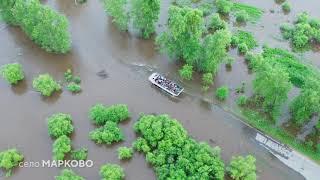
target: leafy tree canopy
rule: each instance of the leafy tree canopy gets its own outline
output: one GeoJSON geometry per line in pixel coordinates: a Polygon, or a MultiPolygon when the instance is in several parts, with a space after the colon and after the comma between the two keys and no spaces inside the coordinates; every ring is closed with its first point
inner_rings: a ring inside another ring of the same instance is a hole
{"type": "Polygon", "coordinates": [[[107,121],[104,126],[90,132],[89,136],[91,140],[92,140],[98,144],[107,144],[109,145],[115,142],[118,142],[124,139],[124,136],[121,130],[115,122],[111,121],[107,121]]]}
{"type": "Polygon", "coordinates": [[[121,166],[114,164],[105,164],[107,165],[103,165],[100,169],[100,171],[99,173],[102,179],[103,180],[121,180],[125,178],[125,174],[123,168],[122,170],[121,166]]]}
{"type": "Polygon", "coordinates": [[[113,105],[109,107],[107,107],[102,104],[97,104],[91,108],[89,112],[89,117],[95,124],[100,125],[104,125],[107,121],[111,121],[117,123],[118,123],[129,118],[130,114],[127,105],[121,104],[113,105]]]}
{"type": "Polygon", "coordinates": [[[23,161],[24,157],[17,149],[8,149],[8,150],[0,152],[0,168],[4,168],[7,171],[6,176],[11,176],[12,169],[18,166],[19,162],[23,161]]]}
{"type": "Polygon", "coordinates": [[[86,180],[83,177],[79,176],[74,172],[73,171],[68,169],[63,169],[65,170],[62,170],[59,176],[55,176],[55,180],[86,180]]]}
{"type": "Polygon", "coordinates": [[[13,64],[9,64],[3,65],[0,69],[0,73],[2,76],[8,83],[13,84],[17,84],[19,81],[24,79],[24,73],[21,64],[17,63],[11,63],[13,64]]]}
{"type": "Polygon", "coordinates": [[[48,131],[50,136],[57,138],[63,135],[70,135],[74,130],[74,128],[72,124],[72,120],[71,115],[62,113],[58,113],[53,115],[48,118],[48,131]]]}
{"type": "Polygon", "coordinates": [[[227,170],[231,177],[236,180],[256,180],[256,168],[255,163],[256,159],[251,155],[249,155],[245,157],[240,156],[236,157],[232,157],[232,159],[229,166],[228,165],[227,170]]]}
{"type": "Polygon", "coordinates": [[[64,160],[66,155],[66,154],[70,152],[72,148],[71,147],[71,142],[70,138],[65,135],[63,135],[58,138],[58,140],[57,138],[53,144],[53,159],[56,160],[64,160]]]}
{"type": "Polygon", "coordinates": [[[53,92],[61,90],[61,86],[48,74],[43,74],[41,75],[40,75],[36,78],[33,81],[33,88],[34,88],[38,91],[44,96],[51,96],[53,92]]]}

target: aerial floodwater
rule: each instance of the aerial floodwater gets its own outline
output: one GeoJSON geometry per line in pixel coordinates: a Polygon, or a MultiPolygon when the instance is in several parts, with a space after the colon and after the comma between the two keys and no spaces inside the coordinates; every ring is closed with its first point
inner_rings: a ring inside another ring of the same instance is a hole
{"type": "MultiPolygon", "coordinates": [[[[256,159],[257,179],[266,180],[300,180],[306,178],[298,172],[285,164],[286,159],[282,160],[264,146],[256,139],[258,131],[242,122],[241,117],[234,113],[236,96],[232,92],[226,101],[221,103],[213,99],[213,90],[225,84],[233,90],[244,82],[248,83],[246,95],[252,95],[251,84],[253,77],[244,60],[235,50],[231,50],[231,55],[236,58],[231,70],[222,65],[215,79],[214,85],[209,89],[208,93],[202,93],[200,83],[202,77],[195,75],[192,81],[185,82],[178,78],[179,66],[167,56],[158,52],[153,39],[145,40],[138,37],[134,31],[126,32],[119,31],[113,23],[111,18],[105,15],[101,1],[91,0],[81,5],[76,5],[74,1],[57,0],[41,2],[53,8],[66,16],[70,23],[70,29],[72,36],[72,50],[64,55],[57,55],[48,53],[41,49],[24,34],[19,28],[0,22],[0,65],[18,61],[23,66],[26,78],[16,86],[10,86],[4,81],[0,79],[0,112],[1,116],[0,137],[0,149],[16,148],[23,152],[26,162],[48,160],[52,159],[52,145],[53,139],[48,136],[47,117],[57,112],[68,113],[72,116],[75,129],[72,135],[72,146],[77,148],[88,147],[88,158],[94,162],[93,168],[72,168],[81,175],[89,180],[101,179],[99,175],[99,169],[103,164],[112,163],[121,165],[125,172],[127,180],[147,180],[156,179],[155,173],[151,166],[146,162],[143,154],[136,152],[130,161],[118,161],[117,149],[122,146],[130,146],[137,136],[132,127],[139,117],[139,113],[152,114],[167,114],[179,121],[188,132],[191,137],[198,141],[204,141],[213,147],[218,145],[221,149],[221,156],[227,166],[233,156],[253,154],[256,159]],[[121,104],[127,104],[131,113],[130,119],[120,124],[126,137],[125,141],[108,146],[98,145],[89,139],[88,135],[95,127],[88,118],[88,110],[98,102],[106,105],[121,104]],[[50,97],[42,97],[32,87],[32,78],[47,72],[59,81],[63,81],[64,73],[68,68],[81,77],[82,93],[73,94],[64,89],[50,97]],[[154,72],[158,72],[181,84],[185,90],[177,97],[169,96],[148,81],[148,77],[154,72]]],[[[292,22],[298,13],[308,11],[311,16],[320,18],[320,1],[316,0],[303,1],[299,0],[291,0],[292,10],[290,14],[283,15],[281,7],[272,0],[238,0],[242,2],[264,9],[264,13],[259,21],[254,24],[247,24],[246,29],[252,32],[260,44],[266,43],[273,47],[289,48],[288,42],[278,40],[282,37],[278,26],[284,22],[292,22]],[[274,8],[274,12],[269,11],[274,8]]],[[[61,168],[38,167],[40,168],[16,168],[8,179],[16,180],[25,179],[52,179],[60,173],[61,168]]],[[[170,5],[169,0],[162,0],[160,16],[156,29],[157,33],[162,32],[168,18],[167,11],[170,5]]],[[[313,65],[320,67],[320,53],[316,51],[310,51],[302,55],[313,65]]],[[[0,170],[0,179],[5,178],[0,170]]],[[[230,27],[235,28],[237,24],[230,27]]]]}

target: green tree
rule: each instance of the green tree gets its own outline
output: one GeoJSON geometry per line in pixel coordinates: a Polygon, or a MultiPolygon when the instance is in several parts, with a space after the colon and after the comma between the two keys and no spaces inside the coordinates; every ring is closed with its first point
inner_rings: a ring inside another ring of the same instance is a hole
{"type": "Polygon", "coordinates": [[[179,70],[179,74],[182,79],[190,80],[192,79],[193,71],[193,66],[191,65],[186,64],[182,67],[183,68],[179,70]]]}
{"type": "Polygon", "coordinates": [[[76,160],[86,160],[88,155],[88,149],[86,148],[79,148],[81,149],[71,151],[71,159],[76,160]]]}
{"type": "Polygon", "coordinates": [[[74,130],[74,128],[72,124],[72,120],[71,115],[62,113],[58,113],[53,115],[48,118],[48,131],[50,136],[57,138],[63,135],[69,136],[74,130]]]}
{"type": "Polygon", "coordinates": [[[232,157],[232,159],[229,166],[228,165],[227,170],[230,176],[235,180],[256,180],[256,168],[255,164],[256,158],[251,155],[249,155],[245,157],[240,156],[236,157],[232,157]]]}
{"type": "Polygon", "coordinates": [[[61,86],[48,74],[43,74],[39,76],[33,80],[33,88],[40,92],[43,96],[51,96],[53,92],[61,90],[61,86]]]}
{"type": "Polygon", "coordinates": [[[212,15],[209,20],[209,28],[215,31],[218,30],[226,29],[227,27],[227,23],[223,20],[221,19],[219,14],[217,13],[216,13],[212,15]]]}
{"type": "Polygon", "coordinates": [[[125,178],[125,174],[123,168],[122,170],[121,166],[114,164],[105,164],[107,165],[103,165],[100,169],[100,171],[99,173],[102,179],[103,180],[121,180],[125,178]]]}
{"type": "Polygon", "coordinates": [[[213,84],[213,77],[212,73],[205,73],[204,75],[203,73],[202,80],[202,88],[205,92],[206,91],[210,88],[208,87],[213,84]]]}
{"type": "Polygon", "coordinates": [[[222,180],[224,177],[224,165],[220,157],[220,148],[211,148],[208,144],[201,142],[200,143],[192,139],[180,123],[176,120],[171,118],[167,115],[161,115],[157,116],[151,115],[144,115],[140,117],[139,121],[135,123],[134,128],[137,133],[141,135],[134,144],[134,148],[145,153],[147,162],[149,162],[154,168],[156,173],[157,179],[161,180],[170,179],[203,179],[207,180],[212,179],[222,180]]]}
{"type": "Polygon", "coordinates": [[[160,34],[156,39],[156,43],[161,52],[168,53],[170,57],[175,57],[178,59],[182,58],[184,60],[190,65],[193,65],[196,59],[198,58],[201,47],[200,42],[203,32],[204,23],[202,11],[186,7],[181,8],[176,6],[170,6],[169,11],[168,30],[160,34]]]}
{"type": "Polygon", "coordinates": [[[98,128],[95,130],[91,131],[89,135],[90,139],[98,144],[107,144],[109,145],[115,142],[119,142],[123,140],[124,140],[124,136],[121,130],[116,123],[111,121],[107,121],[103,127],[98,128]]]}
{"type": "Polygon", "coordinates": [[[128,159],[132,158],[133,154],[133,150],[132,148],[124,147],[119,147],[118,150],[118,158],[122,160],[124,159],[128,159]]]}
{"type": "Polygon", "coordinates": [[[2,19],[6,22],[10,24],[14,24],[15,25],[17,23],[14,16],[12,12],[12,9],[14,5],[16,0],[4,0],[0,1],[0,15],[2,19]]]}
{"type": "Polygon", "coordinates": [[[221,64],[226,56],[226,48],[230,46],[231,38],[231,34],[229,30],[217,30],[213,35],[209,35],[205,37],[204,41],[202,46],[201,55],[198,61],[197,62],[197,66],[200,71],[207,73],[211,73],[215,76],[221,64]]]}
{"type": "Polygon", "coordinates": [[[108,14],[114,19],[112,20],[120,30],[125,31],[128,29],[128,25],[129,17],[126,8],[127,0],[103,0],[104,8],[107,14],[108,14]]]}
{"type": "Polygon", "coordinates": [[[249,20],[249,16],[247,12],[243,10],[236,12],[236,21],[239,23],[243,23],[248,21],[249,20]]]}
{"type": "Polygon", "coordinates": [[[291,6],[286,0],[286,2],[282,4],[282,10],[285,12],[290,12],[291,10],[291,6]]]}
{"type": "Polygon", "coordinates": [[[216,0],[215,2],[216,8],[217,6],[217,11],[222,14],[229,14],[231,12],[233,4],[230,0],[216,0]]]}
{"type": "Polygon", "coordinates": [[[309,81],[307,81],[307,82],[300,93],[300,95],[295,98],[290,105],[290,110],[293,116],[293,121],[299,125],[301,125],[307,121],[309,121],[313,114],[318,113],[320,112],[320,94],[319,90],[320,88],[320,84],[317,80],[313,79],[309,81]]]}
{"type": "Polygon", "coordinates": [[[121,104],[113,105],[109,107],[107,107],[102,104],[97,104],[92,107],[91,108],[89,112],[89,119],[91,119],[91,121],[98,125],[104,125],[107,121],[111,121],[117,123],[118,123],[129,118],[130,114],[127,105],[121,104]]]}
{"type": "Polygon", "coordinates": [[[262,63],[256,73],[256,76],[253,82],[253,89],[255,93],[263,98],[263,104],[264,110],[268,113],[275,119],[279,116],[280,112],[280,108],[283,103],[287,100],[287,96],[292,86],[289,80],[289,75],[283,67],[275,65],[273,66],[267,63],[262,63]]]}
{"type": "Polygon", "coordinates": [[[0,152],[0,168],[2,168],[6,170],[6,177],[11,176],[12,170],[14,168],[18,166],[20,161],[21,163],[25,157],[16,149],[8,149],[8,150],[0,152]]]}
{"type": "Polygon", "coordinates": [[[70,169],[71,170],[67,169],[63,169],[65,170],[62,170],[59,176],[55,176],[55,180],[86,180],[83,177],[79,176],[74,172],[70,169]]]}
{"type": "Polygon", "coordinates": [[[223,86],[219,87],[216,91],[215,95],[218,99],[218,100],[222,101],[228,98],[229,94],[229,88],[226,86],[223,86]]]}
{"type": "Polygon", "coordinates": [[[13,85],[18,83],[19,81],[24,79],[24,73],[21,64],[17,63],[11,63],[13,64],[9,64],[3,65],[0,69],[0,73],[2,76],[8,83],[13,84],[13,85]]]}
{"type": "Polygon", "coordinates": [[[81,90],[81,86],[78,84],[74,82],[72,82],[67,85],[67,90],[73,93],[79,93],[81,90]]]}
{"type": "Polygon", "coordinates": [[[66,155],[66,154],[70,152],[72,148],[71,147],[71,142],[70,138],[65,135],[63,135],[58,138],[58,140],[57,138],[53,144],[53,159],[56,160],[64,160],[66,155]]]}
{"type": "Polygon", "coordinates": [[[248,100],[247,96],[243,95],[239,96],[239,97],[236,102],[238,104],[236,105],[242,106],[246,105],[248,100]]]}
{"type": "Polygon", "coordinates": [[[160,11],[160,0],[132,0],[132,9],[131,14],[133,22],[134,27],[135,27],[142,31],[142,34],[144,38],[149,38],[151,34],[155,32],[155,24],[158,20],[160,11]]]}

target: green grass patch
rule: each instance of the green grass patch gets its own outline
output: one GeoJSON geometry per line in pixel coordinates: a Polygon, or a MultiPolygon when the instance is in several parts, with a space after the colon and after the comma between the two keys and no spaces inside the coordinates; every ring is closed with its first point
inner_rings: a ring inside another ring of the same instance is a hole
{"type": "Polygon", "coordinates": [[[238,3],[233,3],[232,11],[235,12],[241,11],[245,11],[249,16],[249,20],[254,22],[255,21],[259,20],[261,17],[263,13],[263,10],[256,7],[241,3],[236,2],[238,3]]]}
{"type": "Polygon", "coordinates": [[[316,78],[320,80],[320,73],[312,67],[302,63],[297,57],[288,51],[283,49],[276,48],[272,48],[264,47],[264,50],[262,54],[265,60],[271,63],[273,63],[281,66],[285,68],[289,74],[290,79],[291,83],[298,87],[302,87],[305,83],[307,81],[311,78],[316,78]]]}
{"type": "Polygon", "coordinates": [[[303,154],[314,160],[318,163],[320,163],[320,153],[317,153],[314,148],[310,147],[306,143],[301,141],[297,139],[292,135],[285,131],[283,128],[273,125],[271,121],[269,121],[264,117],[257,112],[251,109],[245,108],[241,110],[244,117],[241,119],[246,122],[252,126],[265,133],[275,139],[302,153],[303,154]]]}

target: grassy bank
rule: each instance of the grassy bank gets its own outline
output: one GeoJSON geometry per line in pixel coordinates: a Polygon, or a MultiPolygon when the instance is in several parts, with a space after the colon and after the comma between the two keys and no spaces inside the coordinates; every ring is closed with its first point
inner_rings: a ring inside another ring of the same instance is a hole
{"type": "Polygon", "coordinates": [[[313,148],[309,146],[305,143],[295,138],[295,137],[291,135],[282,128],[274,125],[269,121],[258,113],[253,110],[245,108],[241,110],[242,116],[242,120],[252,126],[268,135],[284,144],[285,144],[299,152],[307,156],[319,164],[320,162],[320,153],[315,152],[313,148]]]}

